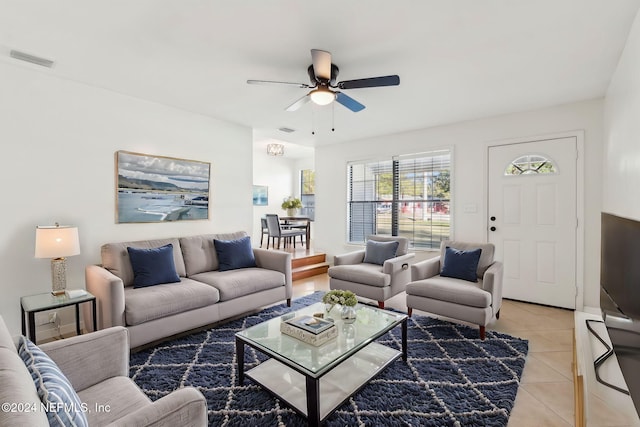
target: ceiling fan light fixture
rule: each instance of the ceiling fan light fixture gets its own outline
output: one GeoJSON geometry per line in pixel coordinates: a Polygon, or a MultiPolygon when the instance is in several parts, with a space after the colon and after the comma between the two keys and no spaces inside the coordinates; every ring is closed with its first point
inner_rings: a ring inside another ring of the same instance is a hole
{"type": "Polygon", "coordinates": [[[319,88],[312,90],[309,94],[312,101],[316,104],[321,106],[328,105],[336,99],[336,94],[330,90],[325,87],[319,87],[319,88]]]}

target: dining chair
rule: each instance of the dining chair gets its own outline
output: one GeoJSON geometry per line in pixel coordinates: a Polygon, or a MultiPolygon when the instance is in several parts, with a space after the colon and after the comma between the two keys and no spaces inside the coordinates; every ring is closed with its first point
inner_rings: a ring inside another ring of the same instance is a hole
{"type": "Polygon", "coordinates": [[[265,233],[268,237],[268,232],[267,221],[265,217],[262,217],[261,220],[261,239],[260,246],[261,248],[263,244],[263,240],[265,233]]]}
{"type": "Polygon", "coordinates": [[[283,229],[280,223],[280,220],[277,214],[266,214],[266,220],[268,233],[267,244],[267,249],[269,249],[269,240],[271,239],[272,243],[272,247],[280,248],[281,239],[284,238],[284,246],[286,249],[287,243],[291,240],[293,240],[294,249],[296,245],[295,237],[300,236],[300,240],[302,245],[302,238],[306,235],[306,231],[297,229],[283,229]],[[277,247],[275,244],[275,240],[277,237],[277,247]]]}

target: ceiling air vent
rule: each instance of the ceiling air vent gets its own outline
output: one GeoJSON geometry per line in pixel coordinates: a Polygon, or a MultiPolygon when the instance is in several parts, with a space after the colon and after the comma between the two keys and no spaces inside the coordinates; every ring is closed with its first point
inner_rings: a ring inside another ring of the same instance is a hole
{"type": "Polygon", "coordinates": [[[43,67],[52,68],[54,64],[54,61],[32,55],[22,52],[15,50],[10,50],[10,57],[20,60],[32,63],[43,67]]]}
{"type": "Polygon", "coordinates": [[[291,133],[295,132],[295,130],[290,128],[284,127],[282,127],[278,129],[278,130],[285,133],[291,133]]]}

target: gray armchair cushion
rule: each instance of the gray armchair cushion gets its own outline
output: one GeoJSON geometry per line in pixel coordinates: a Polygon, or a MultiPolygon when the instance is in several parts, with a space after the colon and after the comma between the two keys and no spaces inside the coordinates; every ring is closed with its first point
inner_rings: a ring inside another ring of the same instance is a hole
{"type": "Polygon", "coordinates": [[[90,425],[106,425],[127,415],[145,406],[152,405],[150,400],[128,377],[115,377],[106,380],[96,385],[79,392],[80,397],[92,410],[98,405],[108,405],[109,411],[99,411],[93,410],[87,413],[87,417],[90,425]]]}
{"type": "Polygon", "coordinates": [[[390,285],[391,275],[383,273],[381,266],[374,264],[362,263],[364,264],[344,265],[333,266],[329,268],[328,273],[331,278],[379,287],[385,287],[390,285]]]}
{"type": "Polygon", "coordinates": [[[492,302],[490,293],[482,289],[482,281],[475,283],[453,278],[444,278],[440,276],[430,278],[409,283],[406,288],[406,293],[409,295],[418,296],[467,306],[483,308],[490,307],[492,302]]]}

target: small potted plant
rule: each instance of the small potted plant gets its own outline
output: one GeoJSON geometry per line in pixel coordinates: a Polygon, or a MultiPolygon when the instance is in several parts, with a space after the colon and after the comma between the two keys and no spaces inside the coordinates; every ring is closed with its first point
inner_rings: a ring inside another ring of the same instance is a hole
{"type": "Polygon", "coordinates": [[[302,204],[301,200],[292,196],[288,196],[290,197],[285,198],[282,204],[281,205],[282,209],[286,210],[287,212],[287,216],[295,216],[296,212],[296,210],[302,208],[302,204]]]}
{"type": "Polygon", "coordinates": [[[322,300],[325,304],[325,308],[328,315],[336,304],[342,306],[341,313],[341,317],[344,322],[348,324],[353,323],[356,319],[356,312],[354,307],[357,303],[356,295],[352,291],[344,290],[331,290],[324,295],[322,300]]]}

